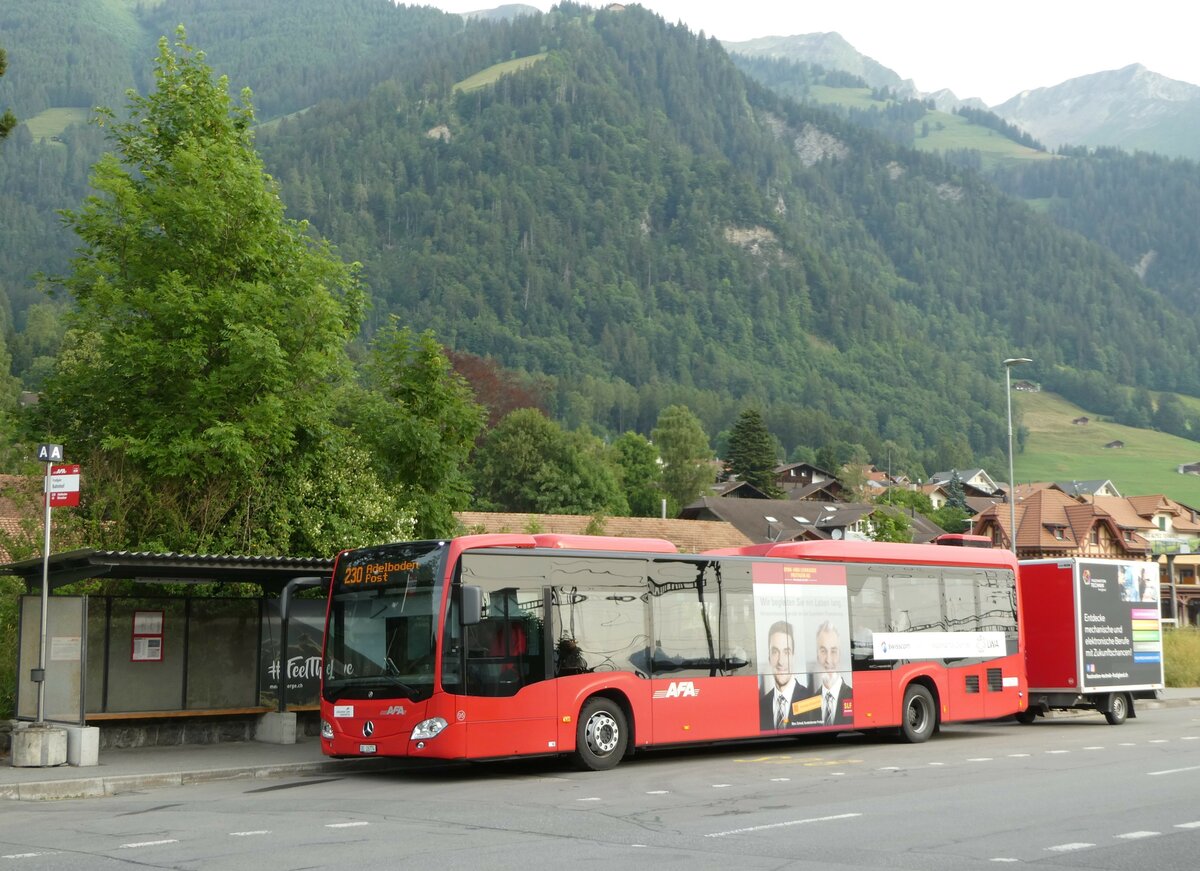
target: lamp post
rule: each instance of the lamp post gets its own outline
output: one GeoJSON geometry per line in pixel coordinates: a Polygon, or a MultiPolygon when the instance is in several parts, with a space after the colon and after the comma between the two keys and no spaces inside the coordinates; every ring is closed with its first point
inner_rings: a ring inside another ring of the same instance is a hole
{"type": "Polygon", "coordinates": [[[1016,534],[1015,505],[1015,490],[1012,413],[1011,386],[1011,371],[1013,366],[1032,363],[1031,358],[1007,358],[1002,362],[1005,368],[1006,380],[1008,455],[1009,465],[1009,488],[1008,499],[1010,507],[1010,545],[1014,555],[1017,551],[1016,534]]]}

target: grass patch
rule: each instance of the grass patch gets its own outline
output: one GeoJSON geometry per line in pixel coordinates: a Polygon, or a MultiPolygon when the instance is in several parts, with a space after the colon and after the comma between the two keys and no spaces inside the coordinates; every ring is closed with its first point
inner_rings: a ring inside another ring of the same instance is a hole
{"type": "Polygon", "coordinates": [[[816,102],[822,104],[831,104],[860,109],[868,109],[874,107],[881,110],[887,106],[888,102],[878,100],[874,98],[869,88],[856,88],[834,87],[822,85],[812,85],[809,89],[809,97],[816,102]]]}
{"type": "Polygon", "coordinates": [[[91,108],[65,107],[58,107],[45,110],[23,122],[29,130],[35,141],[61,135],[70,125],[87,123],[91,114],[91,108]]]}
{"type": "Polygon", "coordinates": [[[1168,687],[1193,687],[1200,686],[1200,629],[1193,627],[1182,627],[1164,631],[1164,666],[1165,682],[1168,687]]]}
{"type": "Polygon", "coordinates": [[[454,91],[470,92],[494,83],[503,75],[513,73],[529,67],[546,58],[547,53],[543,52],[538,54],[510,60],[494,65],[475,74],[455,84],[453,88],[454,91]]]}
{"type": "Polygon", "coordinates": [[[1053,159],[1053,155],[1020,144],[989,128],[973,123],[960,115],[938,111],[929,111],[922,120],[915,123],[915,149],[922,151],[954,151],[968,149],[980,152],[985,169],[1003,161],[1022,160],[1044,160],[1053,159]]]}
{"type": "Polygon", "coordinates": [[[1019,412],[1021,425],[1029,431],[1024,449],[1013,458],[1017,483],[1038,481],[1111,480],[1124,496],[1163,494],[1187,505],[1200,507],[1200,476],[1179,474],[1176,470],[1179,465],[1200,460],[1200,443],[1156,431],[1134,428],[1091,417],[1088,412],[1055,394],[1046,392],[1030,393],[1013,391],[1014,414],[1019,412]],[[1090,416],[1088,425],[1076,425],[1071,421],[1082,416],[1090,416]],[[1105,443],[1124,441],[1124,448],[1104,448],[1105,443]]]}

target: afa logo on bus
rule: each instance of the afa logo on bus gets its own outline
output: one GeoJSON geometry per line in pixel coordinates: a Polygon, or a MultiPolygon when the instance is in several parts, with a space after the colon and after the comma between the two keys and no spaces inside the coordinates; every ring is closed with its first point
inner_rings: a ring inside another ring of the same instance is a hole
{"type": "Polygon", "coordinates": [[[665,690],[656,690],[653,694],[653,698],[658,699],[666,698],[699,697],[699,691],[691,681],[672,681],[665,690]]]}

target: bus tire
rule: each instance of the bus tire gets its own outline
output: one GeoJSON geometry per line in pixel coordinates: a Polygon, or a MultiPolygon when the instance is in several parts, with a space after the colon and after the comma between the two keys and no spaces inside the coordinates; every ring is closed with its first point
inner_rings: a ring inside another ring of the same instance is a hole
{"type": "Polygon", "coordinates": [[[597,771],[611,769],[617,765],[626,752],[629,734],[626,717],[620,705],[611,699],[597,696],[589,699],[583,706],[579,714],[574,759],[580,769],[597,771]]]}
{"type": "Polygon", "coordinates": [[[901,715],[900,735],[907,743],[921,743],[926,741],[933,735],[937,721],[937,712],[932,695],[926,687],[915,683],[909,685],[905,692],[901,715]]]}
{"type": "Polygon", "coordinates": [[[1019,723],[1027,725],[1034,723],[1037,718],[1037,710],[1034,708],[1027,708],[1026,710],[1016,713],[1015,718],[1019,723]]]}
{"type": "Polygon", "coordinates": [[[1129,703],[1128,696],[1124,693],[1114,693],[1109,696],[1105,713],[1105,717],[1108,723],[1115,726],[1124,723],[1128,716],[1129,712],[1129,703]]]}

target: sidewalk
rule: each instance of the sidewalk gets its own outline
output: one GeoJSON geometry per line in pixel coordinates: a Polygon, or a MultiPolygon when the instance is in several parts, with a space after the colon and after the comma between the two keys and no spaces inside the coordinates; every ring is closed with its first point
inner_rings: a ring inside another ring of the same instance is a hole
{"type": "MultiPolygon", "coordinates": [[[[345,773],[367,770],[379,771],[391,763],[378,759],[334,760],[322,756],[318,738],[302,736],[295,745],[266,744],[252,741],[197,745],[185,745],[100,751],[98,766],[86,767],[14,768],[7,757],[0,757],[0,800],[42,800],[97,797],[147,789],[218,780],[267,778],[325,773],[345,773]]],[[[1135,704],[1139,711],[1200,704],[1200,688],[1165,689],[1163,700],[1140,700],[1135,704]]]]}
{"type": "Polygon", "coordinates": [[[154,788],[217,780],[265,778],[335,772],[343,773],[361,770],[378,770],[389,763],[381,760],[335,760],[322,756],[318,738],[305,736],[292,746],[250,741],[195,745],[162,746],[100,751],[98,766],[12,767],[8,756],[0,757],[0,800],[40,800],[97,797],[154,788]]]}

